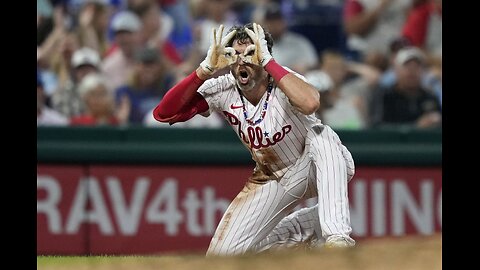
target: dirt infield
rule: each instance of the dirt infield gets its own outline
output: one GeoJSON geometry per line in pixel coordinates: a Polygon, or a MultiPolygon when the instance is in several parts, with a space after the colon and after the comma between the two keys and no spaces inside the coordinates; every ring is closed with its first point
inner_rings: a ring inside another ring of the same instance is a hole
{"type": "Polygon", "coordinates": [[[347,270],[430,270],[442,269],[442,241],[441,234],[436,235],[368,240],[359,241],[355,248],[344,250],[288,251],[249,256],[206,258],[201,255],[177,255],[140,257],[136,256],[118,257],[107,256],[95,257],[37,257],[37,269],[46,270],[61,270],[65,269],[74,270],[120,270],[151,269],[200,270],[240,270],[247,269],[251,270],[258,269],[267,270],[272,269],[276,270],[283,269],[306,270],[322,269],[347,270]]]}

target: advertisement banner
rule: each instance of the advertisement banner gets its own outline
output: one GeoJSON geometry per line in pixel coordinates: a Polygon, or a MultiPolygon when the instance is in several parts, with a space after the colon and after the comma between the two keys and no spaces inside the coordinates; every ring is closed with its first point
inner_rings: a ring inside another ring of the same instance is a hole
{"type": "Polygon", "coordinates": [[[441,231],[442,217],[442,168],[404,167],[360,167],[356,172],[355,176],[349,186],[349,195],[352,227],[354,236],[359,239],[366,237],[401,236],[413,234],[429,235],[441,231]]]}
{"type": "MultiPolygon", "coordinates": [[[[231,201],[242,188],[253,169],[247,166],[118,166],[51,166],[37,165],[37,254],[89,254],[93,255],[149,254],[172,252],[205,252],[219,220],[231,201]]],[[[398,236],[413,234],[431,234],[441,231],[441,189],[442,179],[441,168],[401,167],[358,167],[354,178],[349,185],[353,237],[358,240],[369,237],[398,236]]],[[[301,205],[316,203],[313,199],[301,205]]]]}
{"type": "Polygon", "coordinates": [[[86,227],[79,228],[75,228],[75,224],[78,218],[72,206],[73,199],[77,193],[77,187],[87,174],[84,166],[37,166],[37,252],[40,254],[64,254],[68,255],[81,254],[88,254],[89,250],[88,243],[88,231],[86,227]]]}

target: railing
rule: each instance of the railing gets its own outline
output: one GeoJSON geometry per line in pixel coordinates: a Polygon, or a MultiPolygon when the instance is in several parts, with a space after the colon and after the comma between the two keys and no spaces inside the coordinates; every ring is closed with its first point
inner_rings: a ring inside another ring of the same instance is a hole
{"type": "MultiPolygon", "coordinates": [[[[250,154],[231,128],[215,129],[202,129],[127,127],[106,127],[37,127],[37,163],[72,164],[173,164],[198,165],[206,164],[213,165],[238,165],[253,164],[250,154]]],[[[442,134],[441,129],[420,130],[402,127],[398,128],[371,129],[359,131],[345,130],[337,130],[338,135],[351,152],[357,165],[441,166],[442,160],[442,134]]]]}

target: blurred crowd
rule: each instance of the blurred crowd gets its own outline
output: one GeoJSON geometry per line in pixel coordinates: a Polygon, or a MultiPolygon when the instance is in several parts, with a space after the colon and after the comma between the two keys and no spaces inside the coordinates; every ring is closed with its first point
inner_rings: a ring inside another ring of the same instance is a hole
{"type": "MultiPolygon", "coordinates": [[[[153,120],[152,111],[169,88],[193,71],[205,57],[209,46],[211,29],[223,24],[227,30],[232,26],[255,22],[260,23],[274,38],[273,55],[277,62],[305,76],[320,91],[321,105],[316,114],[326,124],[339,129],[362,129],[389,126],[408,126],[422,128],[436,128],[442,125],[442,0],[286,0],[272,1],[236,0],[37,0],[37,125],[140,125],[154,127],[166,125],[153,120]]],[[[219,114],[207,118],[197,115],[188,122],[172,125],[176,127],[221,128],[227,124],[219,114]]]]}

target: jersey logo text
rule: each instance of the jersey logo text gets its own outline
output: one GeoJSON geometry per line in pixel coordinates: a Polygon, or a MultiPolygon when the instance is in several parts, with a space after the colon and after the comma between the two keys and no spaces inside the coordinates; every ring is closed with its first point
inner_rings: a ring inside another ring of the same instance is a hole
{"type": "Polygon", "coordinates": [[[255,149],[259,149],[263,147],[268,147],[276,144],[282,140],[292,129],[291,125],[287,125],[282,127],[281,131],[275,132],[269,139],[268,137],[264,138],[264,133],[261,127],[253,127],[251,126],[247,127],[247,132],[248,136],[245,135],[241,128],[241,123],[238,118],[234,115],[226,111],[222,111],[226,117],[226,119],[230,125],[234,126],[238,126],[237,131],[238,131],[238,135],[243,141],[245,143],[251,148],[255,149]]]}

